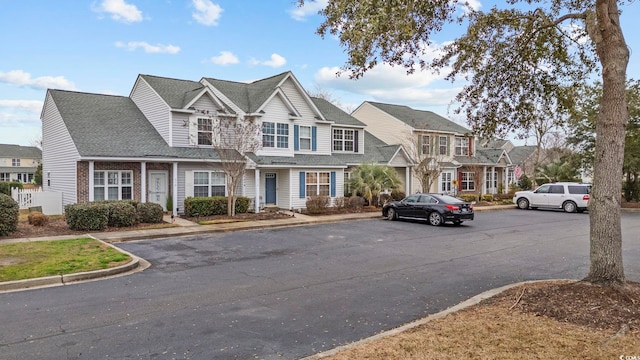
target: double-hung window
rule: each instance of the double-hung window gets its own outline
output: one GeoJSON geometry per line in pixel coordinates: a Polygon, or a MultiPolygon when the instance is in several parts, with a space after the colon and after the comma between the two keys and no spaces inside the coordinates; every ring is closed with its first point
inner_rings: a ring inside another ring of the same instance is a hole
{"type": "Polygon", "coordinates": [[[113,171],[94,171],[94,182],[93,186],[94,190],[94,200],[129,200],[133,199],[133,175],[132,171],[113,171]]]}
{"type": "Polygon", "coordinates": [[[333,129],[333,151],[338,151],[353,152],[355,148],[354,142],[355,140],[354,130],[340,129],[333,129]]]}
{"type": "Polygon", "coordinates": [[[197,118],[197,138],[198,136],[197,143],[199,145],[213,145],[213,123],[211,118],[197,118]]]}
{"type": "Polygon", "coordinates": [[[277,147],[280,148],[288,148],[289,129],[289,125],[287,124],[278,123],[277,126],[277,147]]]}
{"type": "Polygon", "coordinates": [[[226,196],[226,178],[224,172],[216,171],[195,171],[193,175],[194,177],[194,191],[193,193],[194,197],[226,196]]]}
{"type": "Polygon", "coordinates": [[[431,154],[430,153],[430,136],[428,135],[422,135],[421,138],[422,154],[427,155],[431,154]]]}
{"type": "Polygon", "coordinates": [[[472,172],[463,172],[461,173],[462,177],[460,181],[461,185],[461,190],[466,191],[471,191],[475,190],[475,185],[474,178],[475,174],[472,172]]]}
{"type": "Polygon", "coordinates": [[[439,136],[439,155],[447,155],[447,150],[448,144],[447,137],[445,136],[439,136]]]}
{"type": "Polygon", "coordinates": [[[289,128],[288,124],[269,122],[263,122],[262,127],[262,146],[265,148],[288,148],[289,128]]]}
{"type": "Polygon", "coordinates": [[[450,172],[443,172],[441,175],[441,191],[446,193],[451,192],[452,188],[452,173],[450,172]]]}
{"type": "Polygon", "coordinates": [[[497,172],[493,171],[495,172],[487,172],[486,175],[486,189],[497,189],[498,181],[498,176],[497,172]]]}
{"type": "Polygon", "coordinates": [[[12,159],[12,165],[13,167],[17,167],[21,166],[20,163],[20,158],[16,158],[12,159]]]}
{"type": "Polygon", "coordinates": [[[329,196],[330,194],[330,172],[306,172],[306,196],[313,196],[318,195],[329,196]]]}
{"type": "Polygon", "coordinates": [[[312,135],[310,126],[300,126],[299,129],[299,149],[302,150],[311,150],[311,145],[312,141],[311,139],[312,135]]]}
{"type": "Polygon", "coordinates": [[[456,137],[455,140],[455,155],[460,156],[468,156],[469,154],[469,138],[456,137]]]}

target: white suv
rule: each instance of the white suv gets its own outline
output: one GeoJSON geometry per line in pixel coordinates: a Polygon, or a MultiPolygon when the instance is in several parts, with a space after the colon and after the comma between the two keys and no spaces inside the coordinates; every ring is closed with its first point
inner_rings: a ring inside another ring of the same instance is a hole
{"type": "Polygon", "coordinates": [[[591,185],[586,183],[564,182],[556,182],[542,185],[533,191],[519,191],[514,194],[513,203],[520,209],[553,208],[558,209],[562,209],[566,212],[582,212],[587,210],[591,185]]]}

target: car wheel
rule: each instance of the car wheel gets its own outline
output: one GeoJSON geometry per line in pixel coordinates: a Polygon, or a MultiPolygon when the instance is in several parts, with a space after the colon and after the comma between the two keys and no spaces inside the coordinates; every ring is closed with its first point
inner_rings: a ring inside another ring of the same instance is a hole
{"type": "Polygon", "coordinates": [[[387,211],[387,220],[396,220],[397,216],[395,209],[391,208],[390,207],[387,211]]]}
{"type": "Polygon", "coordinates": [[[572,213],[576,211],[577,210],[577,206],[574,202],[570,201],[568,201],[564,203],[563,206],[564,211],[568,213],[572,213]]]}
{"type": "Polygon", "coordinates": [[[525,198],[521,198],[517,200],[517,207],[520,209],[528,209],[529,207],[529,201],[525,198]]]}
{"type": "Polygon", "coordinates": [[[429,223],[433,226],[438,226],[442,224],[443,223],[443,219],[441,215],[437,212],[435,211],[431,213],[430,213],[428,217],[428,219],[429,223]]]}

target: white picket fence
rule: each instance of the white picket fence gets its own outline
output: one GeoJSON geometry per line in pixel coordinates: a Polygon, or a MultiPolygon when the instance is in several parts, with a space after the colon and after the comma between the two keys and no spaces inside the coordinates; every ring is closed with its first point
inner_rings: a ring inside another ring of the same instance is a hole
{"type": "Polygon", "coordinates": [[[32,189],[27,189],[11,188],[11,197],[18,203],[20,209],[26,209],[34,207],[42,207],[42,212],[46,215],[59,215],[63,213],[62,200],[62,192],[43,191],[42,188],[32,189]]]}

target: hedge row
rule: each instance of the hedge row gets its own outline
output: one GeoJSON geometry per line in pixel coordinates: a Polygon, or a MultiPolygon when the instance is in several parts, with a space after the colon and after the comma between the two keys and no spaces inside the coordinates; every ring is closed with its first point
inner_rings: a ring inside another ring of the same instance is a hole
{"type": "Polygon", "coordinates": [[[16,188],[23,189],[23,184],[20,182],[9,182],[3,181],[1,182],[0,183],[0,193],[2,194],[11,195],[11,188],[16,188]]]}
{"type": "Polygon", "coordinates": [[[4,194],[0,194],[0,236],[8,235],[13,232],[17,230],[19,215],[19,207],[16,201],[8,195],[4,194]]]}
{"type": "Polygon", "coordinates": [[[132,226],[141,222],[148,223],[157,223],[162,222],[163,210],[159,204],[151,203],[141,203],[129,200],[123,200],[121,201],[97,201],[92,203],[82,204],[74,204],[65,206],[65,216],[68,227],[73,230],[90,231],[95,231],[104,230],[107,226],[112,227],[123,227],[132,226]]]}
{"type": "MultiPolygon", "coordinates": [[[[228,198],[221,196],[216,196],[212,197],[188,197],[184,200],[185,216],[188,217],[198,217],[218,215],[225,215],[228,213],[227,208],[228,198]]],[[[236,197],[236,213],[245,213],[249,210],[250,199],[247,197],[238,196],[240,197],[236,197]]]]}

